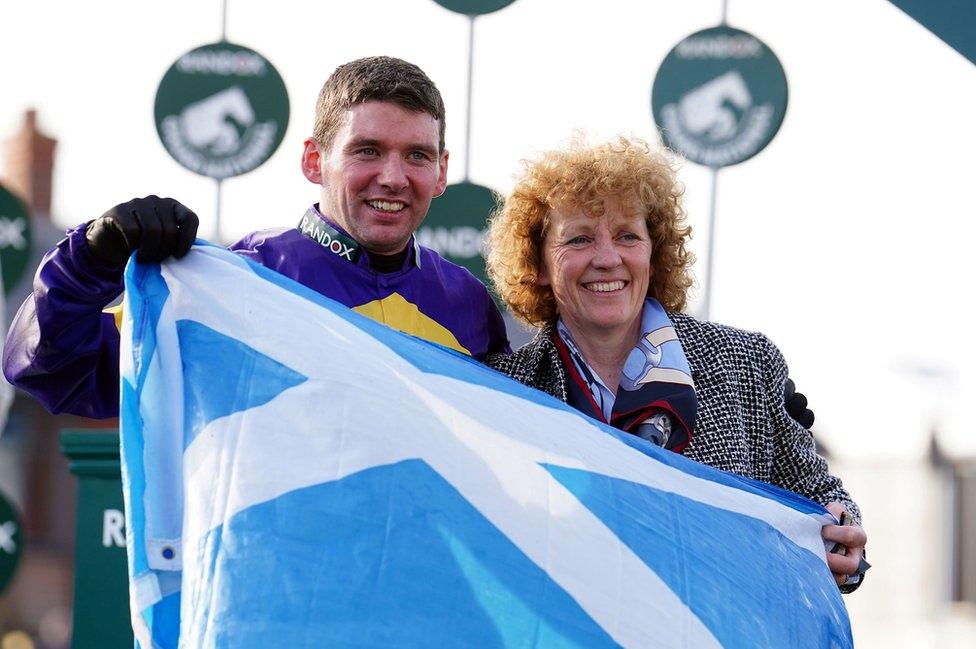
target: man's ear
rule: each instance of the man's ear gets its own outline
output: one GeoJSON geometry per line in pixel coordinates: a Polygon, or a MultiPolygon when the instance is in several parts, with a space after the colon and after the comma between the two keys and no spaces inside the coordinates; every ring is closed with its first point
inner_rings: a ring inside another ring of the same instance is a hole
{"type": "Polygon", "coordinates": [[[438,163],[439,169],[438,181],[435,190],[434,197],[440,196],[445,192],[447,184],[447,176],[449,153],[446,149],[440,156],[438,163]]]}
{"type": "Polygon", "coordinates": [[[303,174],[310,182],[321,185],[322,183],[321,163],[322,153],[319,145],[313,138],[309,138],[304,141],[304,148],[301,161],[301,166],[303,174]]]}

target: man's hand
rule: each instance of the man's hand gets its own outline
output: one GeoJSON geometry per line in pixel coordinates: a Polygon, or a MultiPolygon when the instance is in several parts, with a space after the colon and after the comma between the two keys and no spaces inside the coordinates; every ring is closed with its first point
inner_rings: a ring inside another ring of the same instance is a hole
{"type": "Polygon", "coordinates": [[[796,387],[792,379],[787,378],[784,396],[786,410],[790,416],[804,427],[809,430],[811,429],[815,419],[813,411],[807,407],[808,403],[807,399],[804,394],[796,391],[796,387]]]}
{"type": "Polygon", "coordinates": [[[137,260],[143,263],[158,262],[172,256],[180,259],[188,252],[196,236],[199,223],[198,217],[185,206],[173,199],[148,196],[117,205],[89,224],[86,235],[89,247],[94,257],[107,264],[122,268],[133,252],[137,252],[137,260]]]}
{"type": "MultiPolygon", "coordinates": [[[[822,536],[825,540],[837,542],[846,548],[845,554],[839,554],[840,547],[827,554],[827,562],[830,569],[838,586],[843,586],[850,576],[858,572],[866,542],[866,532],[854,522],[848,525],[825,525],[822,529],[822,536]]],[[[847,512],[844,506],[838,502],[832,502],[825,506],[839,521],[847,512]]]]}

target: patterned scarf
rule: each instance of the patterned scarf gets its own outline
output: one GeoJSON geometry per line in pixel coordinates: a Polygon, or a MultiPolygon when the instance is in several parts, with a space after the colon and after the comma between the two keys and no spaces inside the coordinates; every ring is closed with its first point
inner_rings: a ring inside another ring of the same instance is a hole
{"type": "Polygon", "coordinates": [[[609,389],[586,361],[562,320],[558,322],[554,340],[568,374],[568,403],[586,414],[673,451],[681,452],[690,441],[697,409],[697,399],[688,363],[671,322],[661,304],[653,298],[647,298],[642,312],[640,337],[625,362],[617,391],[609,389]]]}

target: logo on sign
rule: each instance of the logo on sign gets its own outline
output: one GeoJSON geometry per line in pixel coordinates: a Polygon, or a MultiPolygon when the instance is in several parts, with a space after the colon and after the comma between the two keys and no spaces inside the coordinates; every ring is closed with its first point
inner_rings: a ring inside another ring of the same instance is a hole
{"type": "Polygon", "coordinates": [[[238,45],[222,42],[197,48],[183,55],[170,67],[157,90],[155,112],[157,131],[166,150],[183,166],[196,173],[218,179],[240,175],[258,167],[270,157],[281,143],[288,121],[289,103],[283,81],[271,64],[258,53],[238,45]]]}
{"type": "Polygon", "coordinates": [[[785,74],[777,58],[767,46],[750,34],[730,27],[716,27],[693,34],[676,45],[664,60],[656,76],[652,93],[652,106],[655,120],[667,145],[694,162],[714,168],[734,165],[753,156],[764,148],[776,134],[785,116],[787,93],[785,74]]]}
{"type": "Polygon", "coordinates": [[[770,103],[756,105],[742,76],[738,71],[732,70],[682,95],[678,102],[664,105],[661,111],[663,126],[675,146],[689,158],[711,167],[723,167],[750,156],[762,148],[764,138],[771,125],[775,107],[770,103]]]}
{"type": "Polygon", "coordinates": [[[416,232],[417,241],[423,246],[431,249],[450,261],[467,269],[483,283],[487,282],[485,267],[486,224],[489,216],[499,203],[495,194],[490,188],[466,182],[449,185],[444,194],[432,202],[424,223],[416,232]]]}
{"type": "Polygon", "coordinates": [[[470,259],[484,255],[486,231],[467,226],[448,227],[441,226],[437,227],[422,227],[417,233],[419,244],[432,249],[442,256],[464,259],[470,259]]]}
{"type": "Polygon", "coordinates": [[[10,247],[20,250],[27,248],[27,241],[25,237],[25,230],[27,223],[25,219],[11,218],[4,216],[0,218],[0,247],[4,248],[10,247]]]}
{"type": "Polygon", "coordinates": [[[236,176],[256,167],[273,154],[278,126],[275,121],[256,122],[253,109],[247,97],[240,87],[234,86],[189,105],[178,114],[164,118],[161,131],[164,145],[182,165],[202,175],[218,178],[236,176]]]}
{"type": "Polygon", "coordinates": [[[11,503],[0,492],[0,592],[1,594],[11,581],[15,573],[24,544],[18,517],[11,503]]]}
{"type": "Polygon", "coordinates": [[[11,555],[15,554],[18,550],[18,546],[15,540],[15,535],[18,529],[16,522],[11,520],[0,524],[0,550],[11,555]]]}
{"type": "Polygon", "coordinates": [[[26,207],[19,198],[0,185],[0,265],[3,277],[3,290],[8,293],[14,289],[27,270],[31,255],[32,243],[31,221],[26,207]]]}
{"type": "Polygon", "coordinates": [[[261,76],[266,73],[267,65],[263,57],[253,52],[241,51],[236,52],[220,51],[195,51],[186,54],[178,60],[176,66],[179,71],[185,73],[195,73],[242,76],[261,76]]]}

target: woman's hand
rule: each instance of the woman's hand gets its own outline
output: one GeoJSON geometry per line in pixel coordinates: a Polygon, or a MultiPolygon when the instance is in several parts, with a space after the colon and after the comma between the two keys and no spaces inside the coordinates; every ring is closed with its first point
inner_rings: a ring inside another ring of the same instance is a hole
{"type": "MultiPolygon", "coordinates": [[[[827,540],[836,542],[846,547],[846,554],[839,554],[840,547],[827,554],[827,562],[830,569],[838,586],[842,586],[847,582],[849,577],[857,573],[862,559],[866,542],[866,533],[860,526],[852,522],[847,525],[825,525],[822,529],[822,537],[827,540]]],[[[833,502],[826,505],[827,510],[839,520],[848,512],[842,503],[833,502]]]]}

